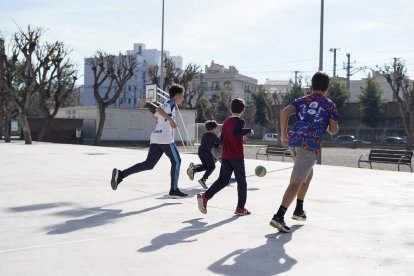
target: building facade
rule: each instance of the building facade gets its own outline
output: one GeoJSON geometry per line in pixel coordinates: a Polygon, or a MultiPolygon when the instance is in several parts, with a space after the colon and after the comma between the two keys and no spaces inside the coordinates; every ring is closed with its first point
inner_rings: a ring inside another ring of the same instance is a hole
{"type": "MultiPolygon", "coordinates": [[[[138,66],[134,75],[126,84],[120,96],[112,107],[123,108],[140,108],[144,106],[144,102],[140,101],[145,95],[145,86],[152,83],[147,73],[150,66],[160,66],[161,62],[161,51],[154,49],[147,49],[144,43],[135,43],[133,49],[134,50],[128,50],[126,55],[132,55],[136,57],[138,64],[138,66]]],[[[96,106],[97,104],[95,99],[93,90],[94,78],[93,73],[89,64],[89,60],[87,57],[84,61],[84,84],[80,87],[79,98],[79,106],[96,106]]],[[[178,69],[182,69],[183,60],[181,56],[170,56],[169,51],[164,51],[164,57],[171,58],[178,69]]],[[[102,84],[102,94],[108,87],[108,83],[102,84]]],[[[110,95],[108,96],[113,96],[115,92],[115,87],[110,95]]]]}
{"type": "MultiPolygon", "coordinates": [[[[214,102],[221,90],[223,90],[229,93],[231,99],[238,97],[244,99],[248,104],[251,100],[251,93],[255,91],[258,84],[258,82],[256,79],[240,74],[238,70],[233,66],[229,66],[229,68],[225,68],[223,65],[217,64],[212,61],[210,66],[205,65],[205,71],[202,75],[201,78],[203,82],[204,96],[210,99],[214,102]]],[[[193,81],[199,81],[199,78],[193,81]]]]}

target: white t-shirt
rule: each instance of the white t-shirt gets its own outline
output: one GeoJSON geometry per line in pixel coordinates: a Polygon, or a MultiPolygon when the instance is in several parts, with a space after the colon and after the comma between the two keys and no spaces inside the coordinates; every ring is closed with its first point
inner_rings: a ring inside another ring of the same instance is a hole
{"type": "MultiPolygon", "coordinates": [[[[156,126],[151,135],[150,140],[150,144],[169,144],[174,143],[173,134],[173,130],[170,125],[169,121],[167,120],[159,114],[155,112],[154,116],[156,116],[158,121],[156,126]]],[[[161,105],[159,107],[166,111],[164,112],[174,119],[175,117],[176,105],[173,99],[170,98],[161,105]]]]}

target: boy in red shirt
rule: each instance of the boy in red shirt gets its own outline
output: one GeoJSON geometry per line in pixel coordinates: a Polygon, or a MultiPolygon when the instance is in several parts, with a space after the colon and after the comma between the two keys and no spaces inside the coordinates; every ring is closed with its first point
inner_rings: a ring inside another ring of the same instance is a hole
{"type": "Polygon", "coordinates": [[[244,136],[250,134],[252,137],[254,134],[253,130],[249,128],[244,128],[246,122],[240,117],[244,114],[245,106],[244,99],[236,98],[232,100],[231,105],[232,116],[228,117],[222,127],[221,138],[223,142],[222,157],[222,162],[219,177],[210,187],[205,193],[201,193],[197,195],[198,207],[203,214],[207,214],[207,201],[211,199],[215,194],[228,185],[230,179],[233,172],[234,172],[237,183],[238,197],[238,201],[235,214],[242,216],[251,214],[245,207],[247,195],[247,186],[245,170],[243,144],[244,136]]]}

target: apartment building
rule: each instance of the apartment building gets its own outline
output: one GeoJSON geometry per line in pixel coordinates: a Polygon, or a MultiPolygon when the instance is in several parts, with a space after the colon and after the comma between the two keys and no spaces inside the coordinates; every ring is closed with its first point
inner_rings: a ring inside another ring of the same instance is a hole
{"type": "Polygon", "coordinates": [[[251,93],[255,91],[258,84],[258,82],[256,79],[240,74],[238,70],[233,66],[229,66],[229,68],[226,68],[222,65],[216,63],[215,64],[213,60],[209,66],[205,65],[205,71],[202,76],[204,93],[204,96],[214,101],[218,95],[221,89],[227,91],[230,95],[231,99],[238,97],[244,99],[248,104],[251,100],[251,93]]]}

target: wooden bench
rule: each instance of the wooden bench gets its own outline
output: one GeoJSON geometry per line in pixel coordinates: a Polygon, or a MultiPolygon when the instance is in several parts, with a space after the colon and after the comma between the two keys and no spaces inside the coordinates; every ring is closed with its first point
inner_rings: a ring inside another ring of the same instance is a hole
{"type": "Polygon", "coordinates": [[[413,151],[395,150],[385,150],[371,149],[369,154],[365,154],[361,155],[358,161],[358,167],[361,168],[360,163],[364,162],[370,164],[370,168],[372,169],[372,163],[379,163],[398,164],[398,171],[400,171],[400,165],[406,165],[410,167],[411,172],[413,172],[412,165],[411,161],[412,161],[413,151]],[[369,158],[367,160],[363,159],[364,156],[367,156],[369,158]]]}
{"type": "Polygon", "coordinates": [[[284,157],[292,157],[290,151],[282,146],[278,145],[267,145],[267,147],[259,148],[256,154],[256,158],[257,160],[260,155],[264,155],[267,156],[268,161],[269,160],[269,156],[281,156],[284,163],[284,157]]]}

